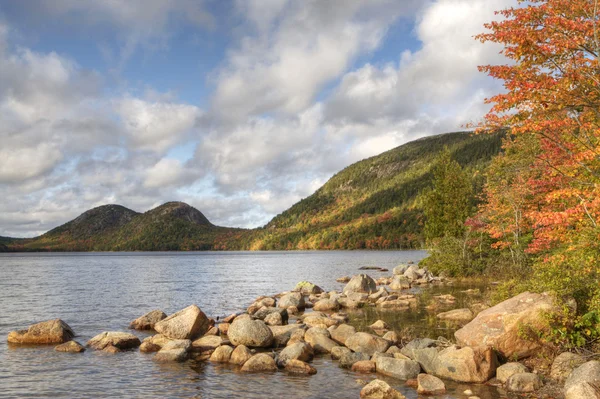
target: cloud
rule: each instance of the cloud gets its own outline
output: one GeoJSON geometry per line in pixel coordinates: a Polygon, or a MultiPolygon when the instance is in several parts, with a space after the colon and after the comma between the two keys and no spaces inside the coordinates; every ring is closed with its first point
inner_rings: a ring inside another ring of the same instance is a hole
{"type": "Polygon", "coordinates": [[[144,182],[144,187],[151,188],[155,188],[176,186],[180,185],[187,180],[186,178],[190,175],[188,171],[185,170],[181,162],[175,159],[162,158],[153,166],[147,170],[144,182]]]}

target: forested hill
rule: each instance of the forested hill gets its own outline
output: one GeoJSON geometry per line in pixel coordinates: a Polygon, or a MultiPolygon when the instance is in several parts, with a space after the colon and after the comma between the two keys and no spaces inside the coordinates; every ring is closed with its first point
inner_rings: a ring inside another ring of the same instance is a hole
{"type": "Polygon", "coordinates": [[[212,249],[217,236],[226,236],[239,230],[215,226],[198,210],[182,202],[169,202],[142,214],[119,205],[105,205],[89,210],[75,219],[36,238],[20,240],[7,243],[8,249],[14,251],[106,251],[201,250],[212,249]]]}
{"type": "Polygon", "coordinates": [[[216,227],[198,210],[182,202],[169,202],[142,214],[118,205],[106,205],[89,210],[75,219],[36,238],[0,241],[0,250],[23,251],[100,251],[171,250],[227,250],[244,249],[261,250],[284,249],[376,249],[419,248],[423,247],[423,195],[431,186],[433,160],[446,145],[456,160],[472,175],[476,194],[480,192],[484,181],[483,171],[491,159],[501,149],[501,135],[476,135],[460,132],[423,138],[351,165],[335,175],[321,188],[273,219],[265,227],[251,230],[216,227]]]}
{"type": "Polygon", "coordinates": [[[423,244],[423,218],[422,205],[423,193],[432,186],[431,168],[434,158],[447,145],[453,156],[473,178],[476,193],[480,193],[484,180],[484,170],[493,156],[500,152],[502,135],[476,135],[466,132],[457,132],[419,139],[378,155],[353,164],[335,175],[312,195],[302,200],[276,217],[263,228],[240,234],[229,245],[241,248],[256,249],[362,249],[422,248],[423,244]]]}

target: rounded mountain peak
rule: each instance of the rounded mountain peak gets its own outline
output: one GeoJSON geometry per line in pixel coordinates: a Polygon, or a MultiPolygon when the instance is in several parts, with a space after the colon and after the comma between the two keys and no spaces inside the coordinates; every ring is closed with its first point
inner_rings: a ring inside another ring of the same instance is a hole
{"type": "Polygon", "coordinates": [[[152,214],[156,217],[162,217],[166,216],[173,217],[191,222],[200,225],[212,226],[212,223],[197,209],[183,202],[174,201],[172,202],[168,202],[153,209],[148,212],[152,214]]]}

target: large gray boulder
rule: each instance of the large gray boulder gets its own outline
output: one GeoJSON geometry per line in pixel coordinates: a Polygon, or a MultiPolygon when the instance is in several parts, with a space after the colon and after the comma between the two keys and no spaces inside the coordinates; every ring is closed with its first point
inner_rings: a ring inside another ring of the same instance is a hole
{"type": "Polygon", "coordinates": [[[365,274],[360,274],[352,277],[352,278],[344,288],[343,293],[354,292],[370,294],[377,291],[377,286],[375,281],[369,276],[365,274]]]}
{"type": "Polygon", "coordinates": [[[154,325],[154,329],[159,333],[164,335],[172,339],[193,339],[203,335],[209,329],[209,320],[199,307],[195,305],[192,305],[177,312],[158,322],[154,325]]]}
{"type": "Polygon", "coordinates": [[[462,346],[478,346],[483,345],[493,348],[505,358],[518,359],[530,356],[540,349],[540,342],[528,339],[522,335],[522,328],[530,328],[537,332],[549,331],[547,319],[543,317],[545,313],[557,310],[552,296],[547,293],[541,294],[525,292],[479,313],[473,320],[455,333],[458,344],[462,346]]]}
{"type": "Polygon", "coordinates": [[[600,399],[600,361],[594,360],[585,363],[573,370],[567,379],[564,387],[565,399],[600,399]]]}
{"type": "Polygon", "coordinates": [[[270,328],[262,320],[254,320],[247,318],[236,318],[228,329],[228,336],[232,344],[236,346],[240,345],[244,345],[248,347],[261,347],[265,348],[271,346],[273,342],[273,334],[270,328]]]}
{"type": "Polygon", "coordinates": [[[412,379],[417,377],[421,371],[420,364],[412,360],[400,359],[389,357],[380,356],[376,358],[376,368],[379,373],[396,378],[404,380],[412,379]]]}
{"type": "Polygon", "coordinates": [[[371,356],[376,352],[385,352],[391,345],[391,343],[385,339],[378,337],[374,335],[363,332],[357,332],[348,338],[345,343],[347,347],[355,352],[360,352],[365,353],[371,356]]]}
{"type": "Polygon", "coordinates": [[[153,358],[154,361],[161,363],[179,362],[183,362],[187,360],[189,356],[188,352],[182,348],[176,348],[172,349],[162,349],[155,354],[153,358]]]}
{"type": "Polygon", "coordinates": [[[19,330],[10,332],[7,339],[9,343],[18,344],[60,344],[72,340],[75,335],[73,331],[69,325],[60,319],[55,319],[42,322],[32,325],[26,330],[19,330]]]}

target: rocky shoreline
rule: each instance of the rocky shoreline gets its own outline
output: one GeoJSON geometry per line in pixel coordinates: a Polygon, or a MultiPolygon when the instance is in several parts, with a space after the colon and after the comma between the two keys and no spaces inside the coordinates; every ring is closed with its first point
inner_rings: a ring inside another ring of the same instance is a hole
{"type": "MultiPolygon", "coordinates": [[[[478,312],[465,308],[438,313],[436,318],[456,323],[455,343],[442,339],[416,338],[407,342],[381,319],[370,325],[367,331],[359,331],[348,323],[348,313],[355,309],[370,307],[391,312],[410,312],[420,298],[406,291],[412,287],[450,282],[414,265],[406,264],[394,268],[393,276],[374,279],[365,274],[339,278],[346,285],[342,291],[325,292],[318,286],[309,282],[300,282],[292,291],[258,298],[243,312],[222,318],[211,319],[195,304],[168,316],[160,310],[154,310],[131,322],[130,328],[157,332],[142,341],[134,334],[120,331],[102,332],[88,341],[86,347],[73,340],[76,334],[64,321],[57,319],[34,324],[26,330],[14,331],[8,335],[8,342],[15,345],[42,345],[57,344],[55,351],[81,353],[87,348],[112,353],[136,349],[148,353],[154,353],[153,360],[160,362],[182,362],[190,359],[237,365],[242,372],[273,372],[280,370],[294,374],[312,375],[319,371],[310,364],[315,356],[330,356],[340,367],[363,373],[376,373],[402,381],[422,395],[437,395],[446,392],[445,380],[467,383],[499,385],[509,392],[534,395],[543,392],[545,387],[563,385],[565,399],[600,398],[600,362],[586,359],[574,353],[564,353],[555,357],[549,377],[516,361],[526,359],[541,349],[539,342],[523,338],[520,332],[524,326],[543,330],[542,313],[553,309],[554,304],[551,295],[524,293],[488,309],[482,306],[478,312]]],[[[383,380],[375,379],[360,389],[360,398],[404,398],[402,394],[383,380]]],[[[435,302],[452,306],[454,300],[451,294],[435,297],[435,302]]],[[[466,389],[464,396],[473,399],[478,398],[466,389]]],[[[373,267],[363,269],[383,272],[388,270],[373,267]]]]}

